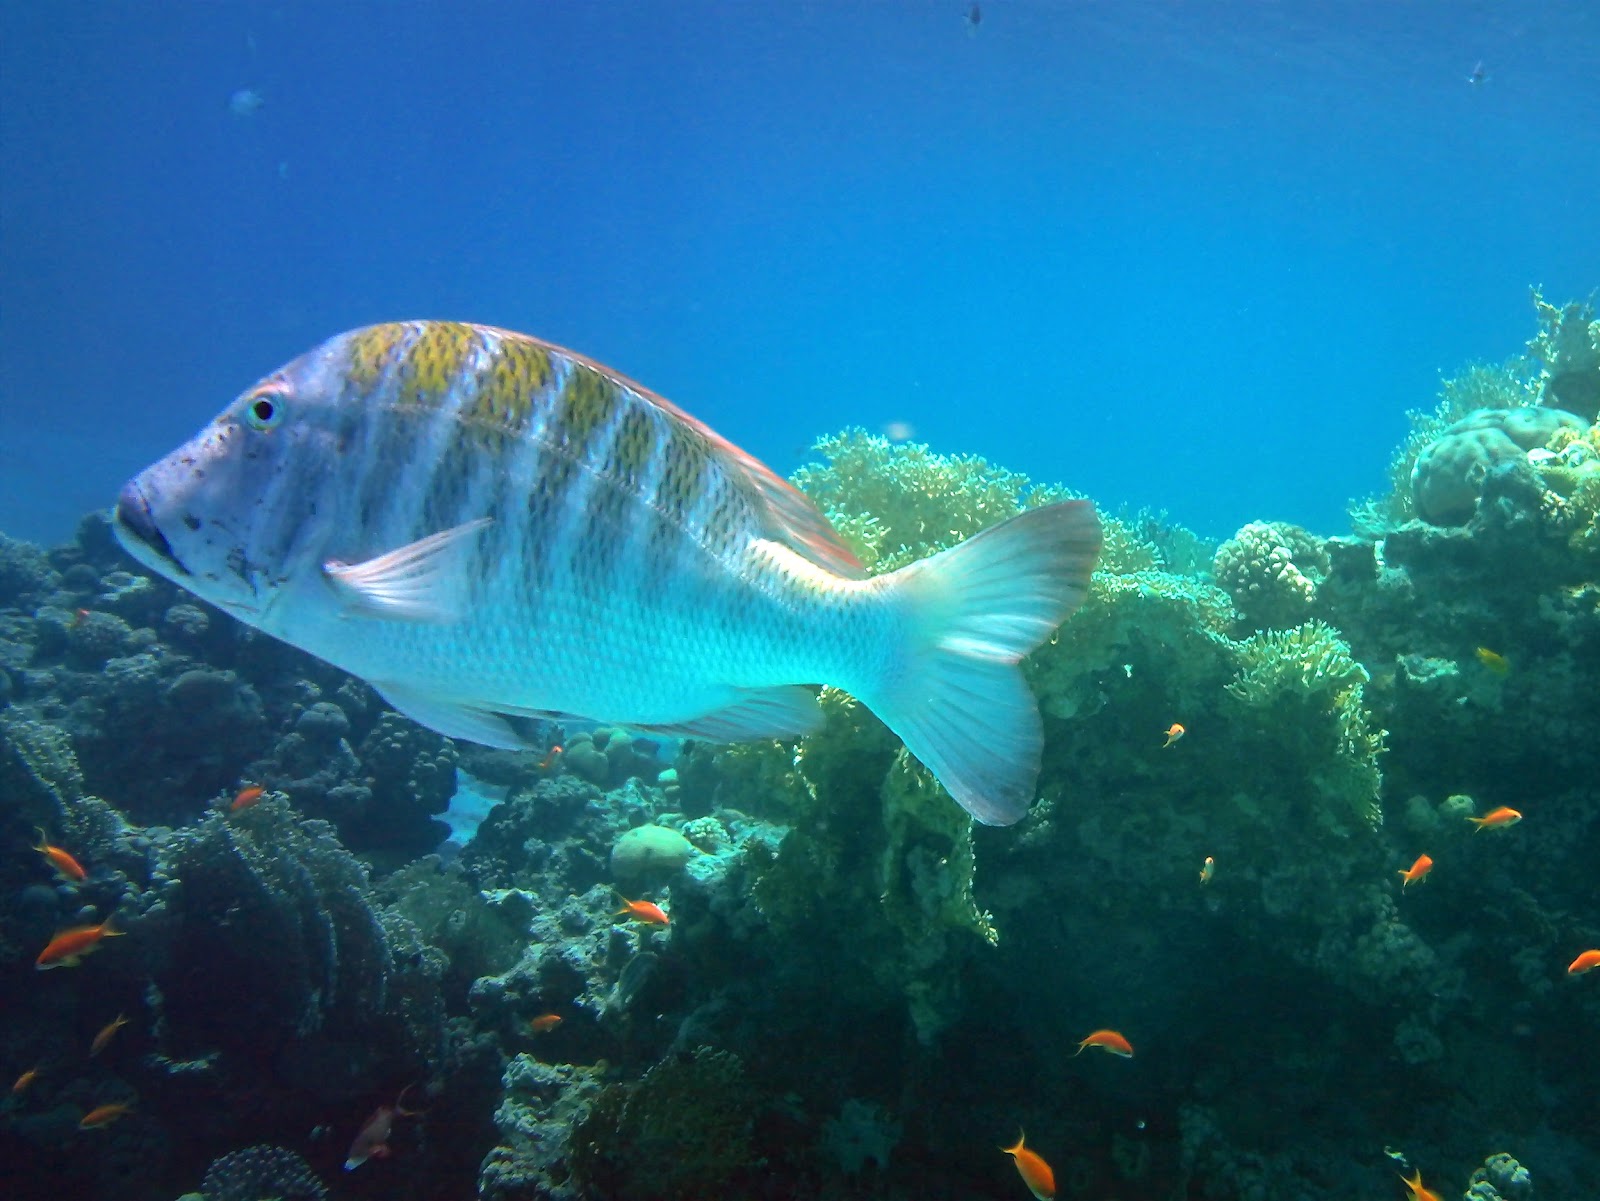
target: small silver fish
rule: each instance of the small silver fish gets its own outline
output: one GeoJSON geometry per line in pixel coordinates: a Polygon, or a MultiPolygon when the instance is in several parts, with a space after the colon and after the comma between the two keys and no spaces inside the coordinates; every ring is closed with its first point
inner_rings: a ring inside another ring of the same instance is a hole
{"type": "Polygon", "coordinates": [[[528,747],[517,719],[578,717],[662,736],[728,741],[794,736],[817,728],[821,712],[807,684],[832,684],[861,699],[977,819],[994,825],[1017,821],[1032,801],[1042,753],[1042,720],[1016,664],[1082,603],[1100,546],[1100,521],[1087,500],[1032,509],[933,557],[870,580],[822,514],[789,483],[661,397],[585,358],[524,335],[452,322],[377,325],[337,336],[249,388],[192,440],[127,483],[114,509],[116,535],[139,562],[251,625],[368,681],[398,710],[438,732],[495,747],[528,747]]]}
{"type": "Polygon", "coordinates": [[[228,110],[234,117],[242,119],[251,117],[265,105],[265,98],[254,89],[246,88],[234,91],[229,97],[227,104],[228,110]]]}

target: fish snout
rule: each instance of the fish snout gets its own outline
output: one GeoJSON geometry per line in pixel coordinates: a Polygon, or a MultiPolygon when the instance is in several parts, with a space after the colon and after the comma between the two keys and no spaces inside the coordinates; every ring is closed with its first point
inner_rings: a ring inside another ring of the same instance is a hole
{"type": "Polygon", "coordinates": [[[123,486],[118,496],[113,515],[113,524],[120,541],[133,554],[142,549],[187,574],[187,571],[176,557],[168,540],[156,525],[148,503],[136,479],[123,486]]]}

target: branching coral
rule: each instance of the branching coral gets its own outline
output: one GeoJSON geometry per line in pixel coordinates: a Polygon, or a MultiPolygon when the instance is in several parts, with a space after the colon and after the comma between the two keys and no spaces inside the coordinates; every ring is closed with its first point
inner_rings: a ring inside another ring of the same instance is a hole
{"type": "Polygon", "coordinates": [[[1318,808],[1319,815],[1338,828],[1340,806],[1372,826],[1381,822],[1379,756],[1383,750],[1384,730],[1375,730],[1362,696],[1370,675],[1352,656],[1349,647],[1333,628],[1317,620],[1288,630],[1270,630],[1256,634],[1240,645],[1241,666],[1234,680],[1227,685],[1227,692],[1259,717],[1301,741],[1309,741],[1312,780],[1325,803],[1318,808]]]}
{"type": "Polygon", "coordinates": [[[1541,326],[1539,333],[1528,344],[1528,350],[1541,366],[1539,385],[1541,403],[1574,413],[1589,421],[1600,420],[1600,326],[1592,301],[1556,306],[1547,303],[1538,289],[1533,290],[1533,300],[1541,326]]]}

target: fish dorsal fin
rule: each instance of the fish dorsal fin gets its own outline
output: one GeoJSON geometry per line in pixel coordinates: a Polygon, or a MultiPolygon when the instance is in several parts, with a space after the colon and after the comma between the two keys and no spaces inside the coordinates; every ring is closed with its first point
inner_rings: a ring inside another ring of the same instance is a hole
{"type": "Polygon", "coordinates": [[[763,535],[788,546],[810,562],[848,579],[866,579],[866,570],[827,519],[807,496],[760,461],[678,406],[626,376],[586,356],[536,338],[497,330],[503,336],[515,337],[536,344],[590,370],[630,392],[682,424],[703,440],[709,451],[733,478],[745,484],[761,510],[763,535]]]}
{"type": "Polygon", "coordinates": [[[714,451],[734,475],[748,484],[760,501],[766,520],[764,532],[775,541],[781,542],[809,561],[847,579],[865,579],[867,571],[822,512],[802,492],[751,455],[700,426],[701,430],[711,439],[714,451]]]}

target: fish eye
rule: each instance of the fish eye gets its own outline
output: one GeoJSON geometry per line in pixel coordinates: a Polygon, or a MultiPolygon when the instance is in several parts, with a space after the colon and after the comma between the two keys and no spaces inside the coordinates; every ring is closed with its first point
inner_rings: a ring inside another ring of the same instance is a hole
{"type": "Polygon", "coordinates": [[[263,393],[257,395],[245,405],[245,417],[250,426],[259,431],[269,430],[281,422],[283,414],[282,399],[270,394],[263,393]]]}

